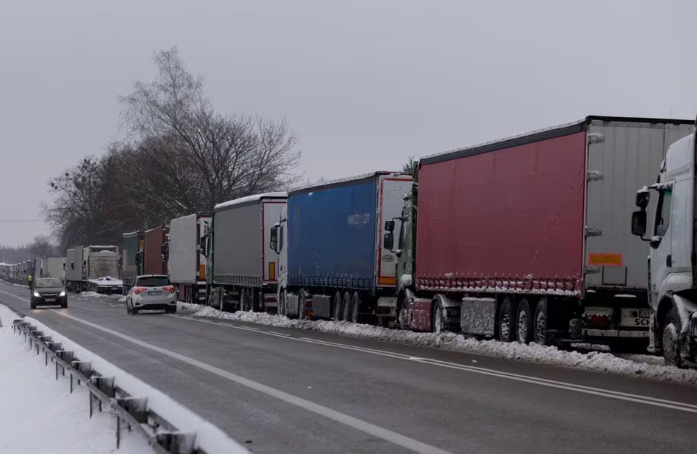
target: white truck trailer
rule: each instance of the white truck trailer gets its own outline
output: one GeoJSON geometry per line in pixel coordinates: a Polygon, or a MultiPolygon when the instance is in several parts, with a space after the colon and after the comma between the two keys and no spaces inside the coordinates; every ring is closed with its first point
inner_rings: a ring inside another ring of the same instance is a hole
{"type": "Polygon", "coordinates": [[[206,304],[206,274],[208,262],[204,254],[205,242],[202,243],[209,231],[211,219],[211,215],[198,213],[171,220],[169,227],[169,241],[167,246],[168,262],[167,268],[169,273],[170,280],[177,290],[180,300],[191,303],[206,304]]]}

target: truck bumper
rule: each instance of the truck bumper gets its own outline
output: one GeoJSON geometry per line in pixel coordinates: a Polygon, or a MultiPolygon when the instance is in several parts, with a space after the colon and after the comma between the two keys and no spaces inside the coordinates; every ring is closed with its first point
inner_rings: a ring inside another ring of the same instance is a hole
{"type": "Polygon", "coordinates": [[[649,339],[649,330],[643,330],[639,331],[635,330],[607,329],[583,329],[582,334],[583,338],[624,338],[628,339],[632,338],[637,339],[649,339]]]}

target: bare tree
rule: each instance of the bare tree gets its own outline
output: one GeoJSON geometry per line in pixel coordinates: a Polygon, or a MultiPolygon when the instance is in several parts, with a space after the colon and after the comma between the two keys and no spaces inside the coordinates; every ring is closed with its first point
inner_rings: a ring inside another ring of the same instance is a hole
{"type": "MultiPolygon", "coordinates": [[[[298,138],[285,121],[270,120],[258,115],[223,115],[215,112],[203,91],[202,78],[194,76],[188,71],[175,48],[157,53],[154,59],[158,69],[158,74],[154,81],[148,84],[140,82],[136,84],[132,93],[120,99],[124,107],[123,118],[125,125],[142,143],[167,137],[167,147],[178,150],[182,159],[193,166],[203,184],[199,195],[208,209],[222,201],[282,187],[293,176],[292,172],[299,164],[300,152],[294,151],[298,138]]],[[[171,162],[164,153],[156,153],[153,158],[171,162]]]]}
{"type": "Polygon", "coordinates": [[[407,162],[403,164],[402,170],[403,172],[407,172],[412,173],[413,169],[414,161],[415,157],[414,155],[410,155],[407,162]]]}
{"type": "Polygon", "coordinates": [[[39,235],[34,237],[31,243],[27,247],[29,251],[33,254],[38,257],[45,257],[52,256],[55,252],[55,247],[51,240],[49,236],[43,235],[39,235]]]}

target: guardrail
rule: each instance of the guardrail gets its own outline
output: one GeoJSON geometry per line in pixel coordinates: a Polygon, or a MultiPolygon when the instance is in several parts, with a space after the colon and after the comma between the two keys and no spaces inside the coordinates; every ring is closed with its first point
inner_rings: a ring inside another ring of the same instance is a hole
{"type": "Polygon", "coordinates": [[[55,364],[56,381],[61,376],[69,375],[70,393],[72,393],[75,385],[86,386],[89,392],[90,419],[93,415],[95,404],[101,413],[104,405],[111,409],[117,421],[115,437],[117,450],[121,443],[121,435],[124,428],[130,432],[134,432],[146,440],[156,454],[207,454],[204,450],[196,447],[196,433],[180,431],[160,415],[148,407],[147,397],[135,397],[116,385],[114,377],[103,376],[93,369],[90,361],[80,361],[73,352],[62,348],[62,344],[53,340],[51,336],[45,334],[29,322],[17,318],[13,322],[13,332],[24,337],[29,346],[29,351],[39,354],[44,353],[46,367],[50,362],[55,364]]]}

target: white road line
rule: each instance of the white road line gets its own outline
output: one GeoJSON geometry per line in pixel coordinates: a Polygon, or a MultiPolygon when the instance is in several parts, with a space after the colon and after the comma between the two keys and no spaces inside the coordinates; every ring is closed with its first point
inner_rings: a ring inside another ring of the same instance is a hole
{"type": "Polygon", "coordinates": [[[282,391],[232,373],[173,351],[162,348],[112,330],[65,313],[58,312],[60,315],[112,335],[139,346],[178,360],[257,391],[327,418],[418,453],[427,454],[451,454],[446,451],[436,447],[367,422],[282,391]]]}
{"type": "MultiPolygon", "coordinates": [[[[308,338],[299,338],[281,335],[282,333],[261,330],[257,328],[247,327],[178,315],[173,317],[203,323],[217,325],[238,330],[253,331],[258,333],[282,338],[290,340],[356,351],[441,367],[469,372],[559,389],[621,400],[697,414],[697,405],[628,393],[546,379],[531,376],[499,371],[492,369],[466,365],[421,357],[415,357],[398,353],[308,338]]],[[[23,301],[28,301],[1,290],[0,291],[23,301]]],[[[74,318],[66,314],[60,314],[74,318]]]]}
{"type": "MultiPolygon", "coordinates": [[[[470,366],[439,360],[412,356],[388,351],[326,341],[303,337],[299,338],[291,337],[285,337],[286,339],[296,341],[355,351],[436,366],[453,369],[543,386],[626,401],[649,405],[697,414],[697,405],[605,389],[546,379],[531,376],[512,373],[474,366],[470,366]]],[[[217,325],[235,329],[247,330],[249,328],[230,324],[197,319],[192,317],[177,317],[193,321],[217,325]]],[[[254,330],[261,334],[268,334],[273,332],[260,330],[254,330]]]]}

